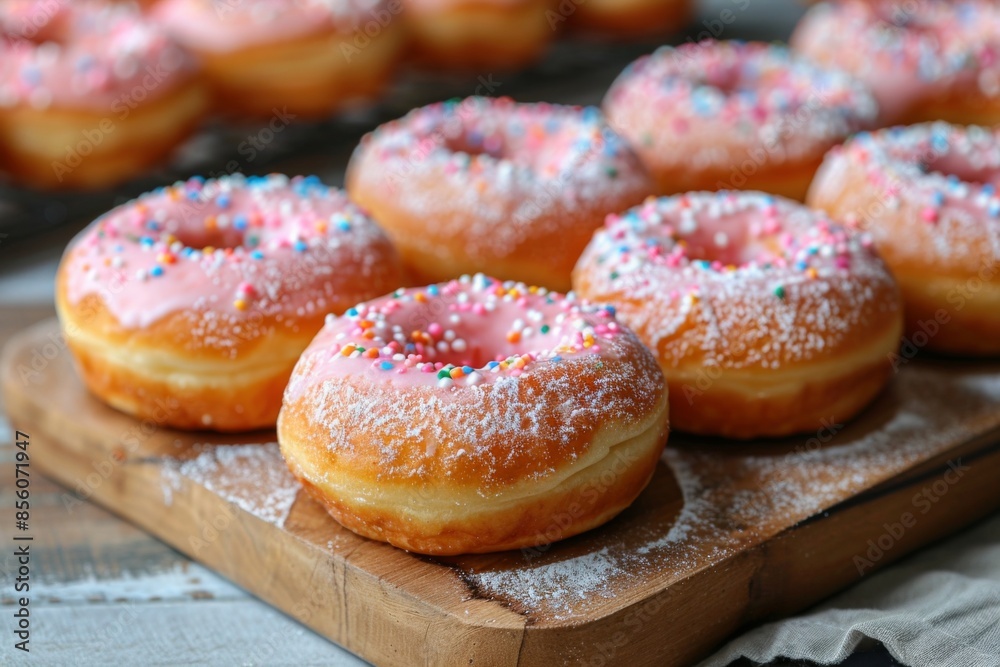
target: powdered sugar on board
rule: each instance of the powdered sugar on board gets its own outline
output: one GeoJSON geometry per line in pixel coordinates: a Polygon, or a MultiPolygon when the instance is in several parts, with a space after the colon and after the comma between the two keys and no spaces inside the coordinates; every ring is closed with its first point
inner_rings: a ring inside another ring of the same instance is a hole
{"type": "Polygon", "coordinates": [[[162,468],[161,478],[165,504],[172,505],[173,493],[181,488],[182,477],[196,482],[247,512],[279,527],[283,526],[294,503],[300,486],[288,470],[276,443],[237,445],[203,445],[201,453],[193,459],[169,463],[162,468]]]}
{"type": "MultiPolygon", "coordinates": [[[[744,445],[708,439],[690,440],[674,434],[652,485],[671,485],[671,471],[679,490],[648,503],[641,500],[621,517],[604,528],[560,546],[525,550],[499,558],[467,559],[460,564],[463,578],[477,596],[495,599],[520,612],[565,620],[611,603],[619,593],[653,581],[674,582],[714,565],[850,498],[979,434],[1000,427],[1000,367],[907,364],[878,403],[850,423],[842,424],[832,414],[825,429],[813,435],[744,445]]],[[[659,493],[652,487],[645,495],[659,493]]]]}

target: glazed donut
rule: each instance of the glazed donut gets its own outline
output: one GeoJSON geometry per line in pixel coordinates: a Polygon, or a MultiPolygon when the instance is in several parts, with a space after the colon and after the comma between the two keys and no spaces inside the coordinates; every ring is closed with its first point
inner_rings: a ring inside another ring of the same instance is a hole
{"type": "Polygon", "coordinates": [[[588,31],[622,37],[636,37],[659,36],[679,30],[689,23],[693,15],[694,3],[689,0],[579,0],[572,3],[572,11],[561,11],[565,3],[560,3],[557,13],[561,16],[567,14],[569,19],[575,27],[588,31]]]}
{"type": "Polygon", "coordinates": [[[574,274],[574,286],[581,297],[617,305],[619,317],[650,347],[664,371],[671,392],[673,427],[691,433],[747,438],[816,431],[826,418],[844,422],[871,401],[885,383],[891,368],[888,357],[898,349],[903,323],[902,305],[895,282],[865,236],[852,234],[822,214],[785,199],[754,192],[692,193],[649,201],[620,216],[611,216],[582,256],[574,274]]]}
{"type": "Polygon", "coordinates": [[[207,108],[207,97],[191,58],[133,7],[95,2],[52,3],[41,0],[0,2],[0,148],[8,175],[17,183],[40,188],[104,188],[124,181],[163,159],[194,130],[207,108]]]}
{"type": "Polygon", "coordinates": [[[152,13],[173,36],[201,58],[206,73],[214,88],[217,106],[225,114],[262,118],[289,116],[303,118],[321,118],[359,100],[371,98],[380,93],[391,77],[404,44],[404,34],[399,17],[391,12],[383,0],[257,0],[219,2],[211,0],[161,0],[152,13]]]}
{"type": "Polygon", "coordinates": [[[873,99],[863,86],[840,72],[823,69],[790,54],[785,47],[757,43],[707,41],[662,48],[630,65],[614,83],[603,104],[610,125],[631,143],[656,180],[659,194],[672,194],[692,190],[757,189],[802,200],[809,183],[825,152],[856,130],[870,125],[877,113],[873,99]]]}
{"type": "Polygon", "coordinates": [[[954,126],[939,122],[862,134],[829,154],[809,192],[809,204],[827,211],[832,217],[868,232],[900,284],[905,305],[908,337],[904,344],[952,353],[1000,355],[1000,199],[995,191],[1000,185],[1000,133],[994,129],[954,126]]]}
{"type": "Polygon", "coordinates": [[[1000,121],[1000,8],[988,0],[845,0],[840,2],[818,5],[810,10],[795,29],[791,42],[795,50],[829,66],[844,69],[869,85],[879,104],[881,126],[935,120],[990,125],[1000,121]]]}
{"type": "Polygon", "coordinates": [[[288,386],[278,424],[278,440],[291,471],[338,522],[357,533],[415,552],[437,555],[490,552],[539,545],[568,537],[605,523],[630,504],[651,479],[668,434],[667,392],[656,361],[632,333],[617,323],[611,307],[596,307],[541,289],[478,275],[424,288],[399,290],[389,296],[357,306],[338,319],[332,317],[299,360],[288,386]]]}
{"type": "Polygon", "coordinates": [[[410,32],[414,56],[418,63],[434,69],[479,71],[488,70],[513,71],[531,64],[541,57],[555,33],[547,15],[557,0],[402,0],[405,16],[410,32]]]}
{"type": "Polygon", "coordinates": [[[320,184],[317,179],[274,175],[266,177],[233,176],[207,181],[197,178],[149,193],[100,217],[70,245],[58,270],[55,301],[63,330],[85,384],[101,399],[124,412],[177,428],[237,431],[274,426],[282,392],[298,356],[322,326],[326,312],[341,312],[359,300],[386,293],[402,282],[397,256],[383,232],[340,192],[320,184]]]}
{"type": "Polygon", "coordinates": [[[445,102],[416,110],[399,120],[383,125],[363,139],[348,167],[347,188],[352,198],[372,214],[394,240],[404,260],[424,282],[441,281],[482,270],[501,279],[511,279],[568,291],[572,266],[606,215],[640,202],[653,188],[645,171],[629,147],[604,124],[597,110],[544,104],[517,104],[510,100],[473,97],[460,102],[445,102]]]}

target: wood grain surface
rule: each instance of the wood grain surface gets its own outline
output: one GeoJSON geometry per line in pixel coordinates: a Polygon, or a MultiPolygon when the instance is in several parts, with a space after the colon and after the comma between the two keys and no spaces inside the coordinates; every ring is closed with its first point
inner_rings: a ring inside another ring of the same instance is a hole
{"type": "Polygon", "coordinates": [[[1000,506],[1000,366],[937,360],[904,363],[889,390],[857,421],[844,425],[832,414],[827,427],[811,437],[735,446],[721,441],[673,439],[653,483],[634,506],[605,528],[550,547],[486,556],[430,560],[357,537],[340,527],[298,489],[283,467],[270,431],[242,437],[179,433],[117,413],[90,397],[76,379],[67,354],[57,354],[40,369],[29,365],[56,330],[48,321],[15,339],[3,355],[3,386],[7,409],[14,418],[35,425],[33,461],[70,490],[64,501],[89,498],[125,517],[360,656],[380,664],[508,665],[591,664],[679,665],[691,662],[747,623],[788,614],[822,598],[933,539],[946,535],[1000,506]]]}

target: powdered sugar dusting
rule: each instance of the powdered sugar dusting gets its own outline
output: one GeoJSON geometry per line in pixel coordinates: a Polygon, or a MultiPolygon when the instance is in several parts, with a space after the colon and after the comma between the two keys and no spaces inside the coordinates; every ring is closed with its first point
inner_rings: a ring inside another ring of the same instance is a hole
{"type": "Polygon", "coordinates": [[[532,607],[544,603],[568,609],[586,600],[592,595],[612,596],[613,590],[606,585],[610,579],[622,572],[619,560],[612,555],[608,546],[591,553],[535,568],[521,568],[491,572],[473,573],[468,576],[476,585],[487,589],[516,590],[521,592],[520,599],[532,607]]]}
{"type": "Polygon", "coordinates": [[[204,446],[204,451],[192,459],[163,466],[161,470],[161,485],[166,505],[172,505],[174,492],[180,490],[183,478],[197,482],[227,501],[261,519],[280,527],[284,524],[296,499],[300,486],[288,470],[276,443],[221,446],[204,446]]]}
{"type": "MultiPolygon", "coordinates": [[[[512,555],[503,565],[468,566],[463,578],[479,595],[500,600],[521,613],[544,614],[561,621],[613,601],[622,590],[659,587],[718,564],[895,476],[901,471],[935,457],[974,436],[1000,427],[1000,367],[973,370],[937,365],[908,365],[878,404],[848,425],[831,420],[813,437],[765,442],[740,447],[721,440],[673,438],[662,458],[676,478],[680,499],[668,494],[663,502],[639,503],[641,516],[618,520],[574,543],[512,555]]],[[[661,469],[646,494],[656,494],[672,481],[661,469]]]]}

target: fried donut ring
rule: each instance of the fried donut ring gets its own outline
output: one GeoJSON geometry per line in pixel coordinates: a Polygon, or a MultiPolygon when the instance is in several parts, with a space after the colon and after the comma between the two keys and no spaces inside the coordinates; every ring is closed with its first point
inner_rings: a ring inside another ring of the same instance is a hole
{"type": "Polygon", "coordinates": [[[791,44],[795,50],[819,62],[851,73],[869,86],[879,105],[881,126],[939,120],[961,123],[992,125],[1000,121],[1000,8],[988,0],[846,0],[814,7],[803,18],[793,33],[791,44]]]}
{"type": "Polygon", "coordinates": [[[543,544],[574,535],[604,523],[628,506],[649,482],[667,438],[667,395],[663,377],[654,359],[633,334],[615,321],[612,308],[595,307],[537,288],[511,282],[501,283],[479,275],[421,289],[406,289],[349,310],[345,316],[331,319],[300,359],[286,391],[278,425],[278,442],[292,472],[341,524],[362,535],[420,553],[438,555],[489,552],[543,544]]]}
{"type": "Polygon", "coordinates": [[[418,109],[399,120],[385,124],[363,139],[348,167],[347,189],[353,199],[367,209],[392,237],[407,264],[423,282],[433,282],[481,271],[502,279],[511,279],[568,291],[573,264],[606,215],[640,202],[653,187],[637,157],[603,122],[597,110],[546,104],[517,104],[510,100],[472,97],[460,102],[446,102],[418,109]]]}
{"type": "Polygon", "coordinates": [[[821,214],[790,201],[761,193],[719,192],[652,199],[620,216],[612,216],[584,253],[574,273],[574,287],[582,297],[617,305],[619,316],[655,353],[666,375],[672,398],[673,424],[678,430],[737,438],[784,435],[818,430],[824,419],[847,420],[868,403],[885,384],[891,369],[888,356],[897,350],[903,323],[902,306],[897,286],[865,236],[850,233],[821,214]]]}
{"type": "Polygon", "coordinates": [[[6,169],[15,182],[37,188],[66,189],[106,188],[128,179],[166,157],[197,127],[208,107],[208,97],[191,57],[134,7],[85,1],[73,3],[11,0],[0,4],[0,145],[6,169]]]}
{"type": "Polygon", "coordinates": [[[316,178],[273,176],[262,178],[234,176],[212,181],[197,179],[154,191],[99,218],[70,245],[57,273],[56,303],[63,330],[84,381],[99,398],[127,413],[178,428],[235,431],[274,426],[282,392],[298,356],[322,325],[326,312],[341,312],[354,302],[393,290],[401,281],[397,256],[384,234],[340,192],[320,184],[316,178]]]}
{"type": "Polygon", "coordinates": [[[402,0],[405,16],[410,32],[415,59],[421,64],[434,69],[481,71],[514,71],[530,65],[541,57],[555,33],[546,16],[556,0],[402,0]]]}
{"type": "Polygon", "coordinates": [[[656,180],[659,194],[671,194],[694,190],[757,189],[801,200],[826,151],[854,131],[871,125],[877,112],[873,98],[862,85],[843,73],[820,68],[774,44],[707,41],[663,48],[634,62],[620,75],[605,98],[604,107],[610,125],[631,143],[656,180]]]}
{"type": "MultiPolygon", "coordinates": [[[[661,36],[682,28],[691,21],[694,10],[694,3],[689,0],[581,0],[575,4],[568,17],[575,27],[588,31],[620,37],[634,37],[661,36]]],[[[563,3],[560,4],[558,11],[562,11],[563,3]]]]}
{"type": "Polygon", "coordinates": [[[994,129],[933,123],[863,134],[830,153],[810,190],[808,202],[851,226],[861,227],[869,233],[900,284],[904,298],[909,339],[905,344],[951,353],[991,355],[1000,354],[1000,202],[996,190],[1000,183],[1000,133],[994,129]]]}
{"type": "Polygon", "coordinates": [[[245,0],[222,2],[207,0],[163,0],[153,9],[153,16],[183,44],[201,58],[207,77],[214,88],[218,110],[231,115],[271,119],[277,115],[305,118],[322,118],[358,100],[371,98],[380,93],[393,74],[404,44],[404,31],[398,16],[388,11],[385,0],[299,0],[290,3],[285,0],[245,0]]]}

